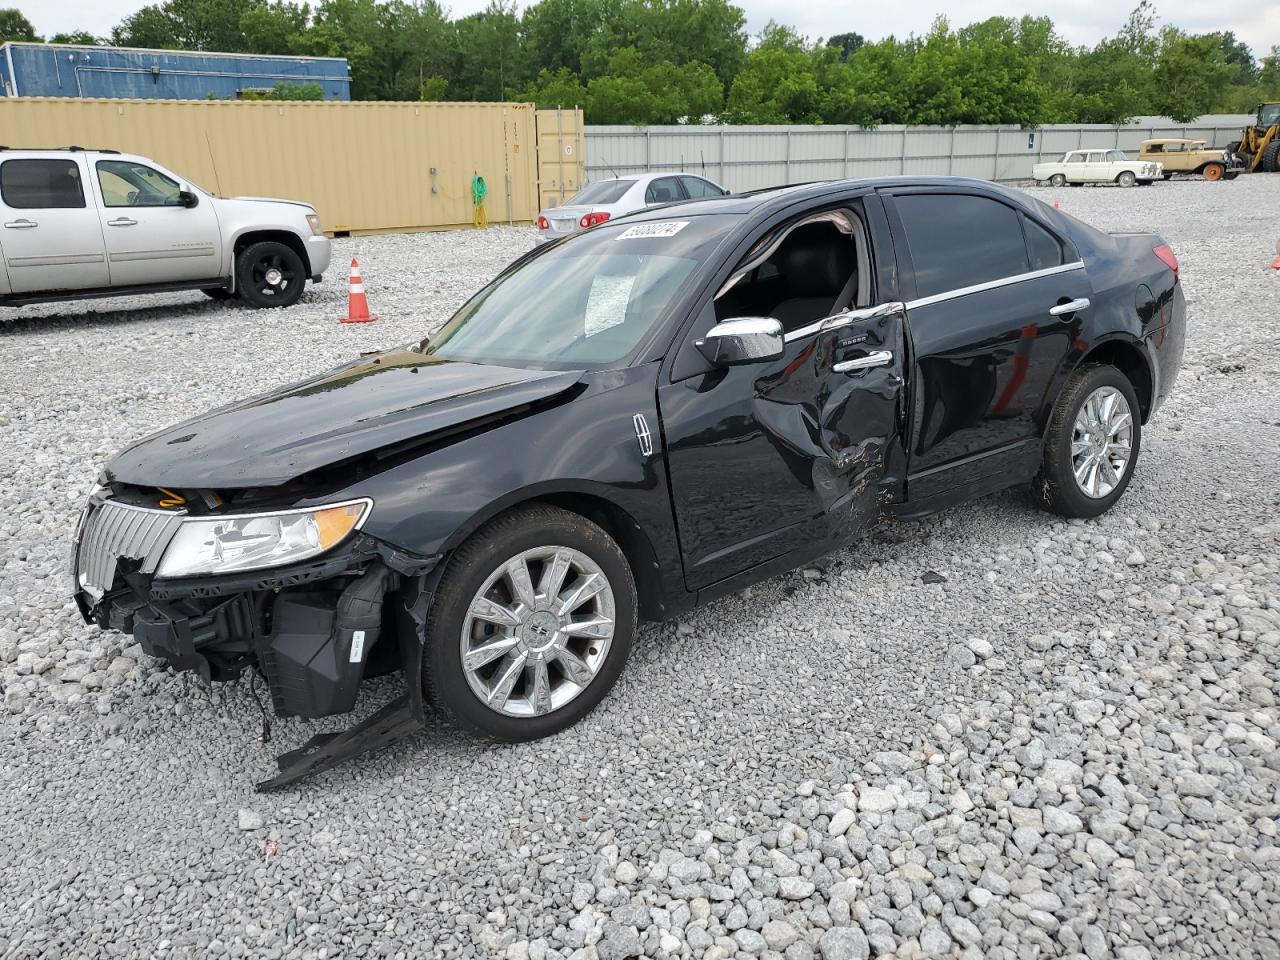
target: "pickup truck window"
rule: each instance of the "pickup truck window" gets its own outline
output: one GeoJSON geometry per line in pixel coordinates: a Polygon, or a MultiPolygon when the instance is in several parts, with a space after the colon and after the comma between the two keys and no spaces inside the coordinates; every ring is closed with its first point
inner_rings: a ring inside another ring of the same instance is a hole
{"type": "Polygon", "coordinates": [[[102,160],[95,164],[105,207],[181,206],[180,187],[178,183],[156,170],[143,164],[131,161],[102,160]]]}
{"type": "Polygon", "coordinates": [[[10,209],[24,209],[84,208],[86,204],[77,161],[64,159],[12,159],[0,164],[0,198],[10,209]]]}
{"type": "Polygon", "coordinates": [[[895,196],[894,201],[905,230],[915,274],[917,296],[921,298],[1028,272],[1028,255],[1018,214],[1014,209],[993,199],[974,195],[915,194],[895,196]]]}

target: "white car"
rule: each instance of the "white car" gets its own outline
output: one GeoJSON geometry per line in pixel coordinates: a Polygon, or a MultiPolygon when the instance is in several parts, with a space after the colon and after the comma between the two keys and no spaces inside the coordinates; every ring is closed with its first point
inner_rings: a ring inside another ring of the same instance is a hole
{"type": "Polygon", "coordinates": [[[1121,149],[1106,150],[1077,150],[1067,152],[1059,161],[1036,163],[1033,168],[1033,177],[1038,182],[1049,182],[1052,186],[1079,185],[1086,183],[1115,183],[1125,187],[1139,183],[1148,184],[1163,177],[1162,164],[1139,160],[1130,160],[1121,149]]]}
{"type": "Polygon", "coordinates": [[[112,150],[0,148],[0,260],[0,306],[157,291],[200,289],[216,299],[237,297],[256,307],[285,307],[297,302],[308,278],[317,283],[330,263],[330,240],[322,233],[318,214],[309,204],[287,200],[215,197],[149,159],[112,150]]]}
{"type": "Polygon", "coordinates": [[[647,207],[665,203],[713,198],[727,195],[730,191],[704,177],[680,172],[611,178],[590,183],[560,206],[544,209],[537,216],[538,237],[536,243],[543,243],[580,232],[619,216],[647,207]]]}

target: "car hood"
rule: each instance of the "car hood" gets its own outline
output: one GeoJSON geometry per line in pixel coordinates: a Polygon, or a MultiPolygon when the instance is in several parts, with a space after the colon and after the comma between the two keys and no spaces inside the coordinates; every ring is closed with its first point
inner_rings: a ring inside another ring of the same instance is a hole
{"type": "Polygon", "coordinates": [[[545,371],[437,359],[406,348],[362,358],[314,378],[214,410],[150,436],[125,449],[106,467],[109,479],[144,486],[179,488],[234,488],[278,485],[307,472],[389,447],[449,432],[552,398],[576,385],[584,371],[545,371]]]}

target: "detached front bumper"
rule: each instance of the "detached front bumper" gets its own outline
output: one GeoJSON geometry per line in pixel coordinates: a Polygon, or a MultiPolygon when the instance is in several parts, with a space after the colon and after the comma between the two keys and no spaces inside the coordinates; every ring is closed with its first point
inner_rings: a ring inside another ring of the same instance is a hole
{"type": "Polygon", "coordinates": [[[163,579],[154,577],[156,533],[163,515],[107,501],[89,506],[76,545],[76,601],[86,622],[131,634],[146,653],[211,680],[231,680],[247,668],[260,669],[268,683],[275,712],[282,716],[320,717],[350,712],[366,672],[386,672],[403,662],[399,639],[404,630],[388,600],[399,592],[403,577],[425,574],[434,567],[437,559],[412,557],[360,532],[323,557],[295,566],[222,576],[163,579]],[[153,534],[132,532],[151,521],[153,534]]]}

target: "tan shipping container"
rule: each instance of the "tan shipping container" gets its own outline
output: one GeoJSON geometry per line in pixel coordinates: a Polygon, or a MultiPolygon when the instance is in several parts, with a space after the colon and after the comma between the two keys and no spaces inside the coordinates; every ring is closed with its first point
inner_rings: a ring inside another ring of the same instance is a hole
{"type": "MultiPolygon", "coordinates": [[[[362,233],[408,231],[469,225],[473,222],[472,178],[479,173],[489,186],[485,209],[489,223],[528,223],[539,210],[538,120],[532,103],[272,101],[192,101],[38,98],[0,98],[0,142],[10,147],[58,147],[71,145],[118,150],[150,157],[206,190],[225,196],[267,196],[301,200],[315,205],[327,233],[362,233]]],[[[562,111],[560,130],[572,129],[578,145],[554,165],[557,192],[563,182],[581,183],[581,112],[562,111]],[[573,169],[568,175],[559,173],[566,161],[573,169]]],[[[552,122],[542,124],[554,136],[554,111],[552,122]]],[[[562,154],[564,144],[557,138],[554,147],[562,154]]]]}

